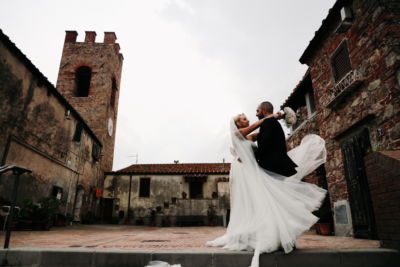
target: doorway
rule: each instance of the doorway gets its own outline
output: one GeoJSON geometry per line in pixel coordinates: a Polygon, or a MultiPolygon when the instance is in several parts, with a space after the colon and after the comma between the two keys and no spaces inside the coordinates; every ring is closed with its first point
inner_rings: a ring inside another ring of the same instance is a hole
{"type": "Polygon", "coordinates": [[[77,193],[76,202],[74,213],[74,217],[73,221],[76,222],[80,222],[81,220],[80,213],[81,215],[81,209],[83,201],[84,190],[81,188],[79,188],[77,193]]]}
{"type": "Polygon", "coordinates": [[[348,187],[349,199],[351,210],[353,226],[354,236],[360,238],[376,239],[376,233],[375,224],[371,199],[364,163],[364,158],[371,150],[371,146],[369,136],[369,132],[367,128],[363,128],[345,138],[341,144],[341,148],[343,155],[344,165],[347,185],[348,187]]]}

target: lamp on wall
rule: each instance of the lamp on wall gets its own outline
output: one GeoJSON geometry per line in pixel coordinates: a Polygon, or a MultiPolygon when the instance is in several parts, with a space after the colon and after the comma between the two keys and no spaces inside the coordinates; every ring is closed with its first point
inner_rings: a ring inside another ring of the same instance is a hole
{"type": "Polygon", "coordinates": [[[353,14],[351,8],[347,6],[344,6],[340,11],[340,18],[341,20],[339,25],[335,32],[338,33],[343,33],[347,31],[352,25],[353,18],[353,14]]]}

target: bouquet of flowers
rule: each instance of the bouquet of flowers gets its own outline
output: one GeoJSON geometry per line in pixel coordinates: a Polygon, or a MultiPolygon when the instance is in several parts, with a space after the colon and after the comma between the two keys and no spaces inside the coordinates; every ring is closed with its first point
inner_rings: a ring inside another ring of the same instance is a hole
{"type": "Polygon", "coordinates": [[[288,107],[284,107],[283,110],[279,111],[279,112],[284,120],[287,127],[290,127],[297,122],[297,117],[295,112],[292,108],[288,107]]]}

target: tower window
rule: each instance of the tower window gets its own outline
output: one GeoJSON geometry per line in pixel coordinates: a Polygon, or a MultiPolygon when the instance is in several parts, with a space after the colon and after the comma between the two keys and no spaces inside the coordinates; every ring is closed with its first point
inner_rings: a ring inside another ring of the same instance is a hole
{"type": "Polygon", "coordinates": [[[75,132],[73,137],[73,141],[78,142],[78,144],[81,140],[81,135],[83,127],[82,123],[80,122],[78,122],[76,126],[75,132]]]}
{"type": "Polygon", "coordinates": [[[150,197],[150,178],[140,178],[139,196],[140,197],[150,197]]]}
{"type": "Polygon", "coordinates": [[[334,77],[336,82],[340,81],[348,72],[352,70],[351,64],[350,60],[346,41],[344,41],[335,52],[332,57],[332,62],[331,62],[333,70],[334,77]]]}
{"type": "Polygon", "coordinates": [[[113,108],[115,105],[115,99],[116,95],[117,87],[116,79],[114,78],[112,78],[112,86],[111,91],[110,104],[113,108]]]}
{"type": "Polygon", "coordinates": [[[89,93],[90,84],[92,72],[90,68],[86,66],[81,66],[76,70],[75,79],[76,83],[76,87],[75,96],[80,97],[88,97],[89,93]]]}

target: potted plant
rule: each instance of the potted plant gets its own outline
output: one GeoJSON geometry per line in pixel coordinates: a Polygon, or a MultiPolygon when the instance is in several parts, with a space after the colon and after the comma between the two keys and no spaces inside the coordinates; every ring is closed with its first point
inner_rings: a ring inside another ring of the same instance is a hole
{"type": "Polygon", "coordinates": [[[49,197],[45,197],[47,198],[42,198],[38,201],[38,205],[35,205],[33,210],[32,217],[32,226],[33,230],[49,230],[53,224],[54,222],[55,216],[59,211],[59,207],[60,203],[58,199],[49,197]]]}
{"type": "Polygon", "coordinates": [[[321,208],[314,214],[320,218],[318,222],[315,225],[315,229],[318,235],[332,235],[333,231],[333,221],[332,212],[330,208],[330,204],[328,200],[326,198],[321,208]]]}
{"type": "Polygon", "coordinates": [[[34,211],[35,209],[35,205],[32,200],[33,199],[24,199],[21,206],[22,206],[21,210],[17,219],[16,229],[21,230],[28,230],[32,229],[32,224],[34,211]]]}
{"type": "Polygon", "coordinates": [[[59,200],[54,198],[47,197],[39,200],[38,203],[34,203],[32,199],[24,199],[21,211],[19,214],[18,219],[17,228],[23,230],[23,229],[42,230],[49,230],[54,222],[55,216],[59,211],[59,200]]]}
{"type": "Polygon", "coordinates": [[[211,226],[215,226],[216,222],[216,210],[214,205],[209,205],[209,207],[207,211],[208,225],[211,226]]]}

